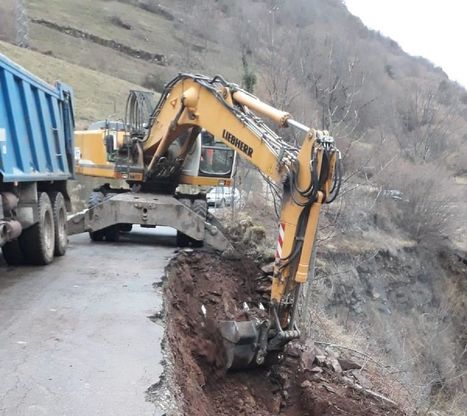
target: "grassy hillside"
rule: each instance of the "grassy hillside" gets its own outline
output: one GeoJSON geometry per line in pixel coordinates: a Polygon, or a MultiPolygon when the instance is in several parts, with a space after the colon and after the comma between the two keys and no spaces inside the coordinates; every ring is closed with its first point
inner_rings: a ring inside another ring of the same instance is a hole
{"type": "MultiPolygon", "coordinates": [[[[183,18],[172,19],[159,13],[140,7],[140,3],[153,4],[153,2],[123,1],[61,0],[30,0],[28,12],[30,18],[31,46],[43,52],[47,52],[77,64],[101,71],[143,85],[147,79],[167,80],[182,70],[195,70],[199,72],[219,72],[230,78],[238,74],[241,68],[240,55],[235,47],[226,54],[224,45],[192,35],[186,29],[183,18]],[[74,37],[66,33],[66,28],[76,28],[106,40],[110,39],[138,50],[165,55],[165,64],[161,65],[132,57],[118,50],[103,47],[95,42],[86,40],[81,37],[74,37]],[[64,28],[62,32],[46,26],[42,20],[58,24],[64,28]]],[[[158,82],[160,87],[164,82],[158,82]]]]}
{"type": "Polygon", "coordinates": [[[72,86],[75,94],[76,120],[79,127],[84,127],[90,122],[108,117],[114,114],[123,115],[126,98],[130,89],[141,89],[141,87],[111,76],[72,64],[63,60],[44,55],[33,51],[23,49],[4,42],[0,42],[0,52],[51,84],[56,80],[60,80],[72,86]]]}

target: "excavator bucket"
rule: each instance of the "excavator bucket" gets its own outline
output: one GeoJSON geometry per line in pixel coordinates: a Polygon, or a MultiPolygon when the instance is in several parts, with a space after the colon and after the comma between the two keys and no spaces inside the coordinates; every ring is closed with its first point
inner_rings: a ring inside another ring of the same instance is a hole
{"type": "Polygon", "coordinates": [[[226,369],[234,369],[250,367],[259,364],[257,361],[258,352],[260,348],[261,325],[258,320],[250,320],[246,321],[221,321],[219,324],[219,330],[223,340],[226,358],[226,369]]]}

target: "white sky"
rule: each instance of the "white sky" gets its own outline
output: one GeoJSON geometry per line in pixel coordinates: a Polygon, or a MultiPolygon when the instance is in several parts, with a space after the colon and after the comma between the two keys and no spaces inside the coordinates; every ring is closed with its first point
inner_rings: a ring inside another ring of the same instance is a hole
{"type": "Polygon", "coordinates": [[[451,79],[455,80],[467,88],[467,0],[344,0],[351,13],[361,18],[365,25],[397,41],[402,48],[411,55],[423,56],[438,66],[442,67],[451,79]]]}

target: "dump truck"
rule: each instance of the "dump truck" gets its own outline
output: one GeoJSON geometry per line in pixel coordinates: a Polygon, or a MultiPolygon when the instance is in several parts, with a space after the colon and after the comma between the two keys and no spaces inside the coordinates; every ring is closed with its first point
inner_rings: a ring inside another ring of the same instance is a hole
{"type": "Polygon", "coordinates": [[[69,196],[67,190],[67,181],[74,177],[74,136],[73,93],[71,88],[58,81],[53,87],[10,60],[0,53],[0,243],[5,261],[10,265],[27,264],[44,265],[50,263],[54,257],[64,255],[67,247],[67,233],[66,229],[67,211],[71,209],[69,196]]]}

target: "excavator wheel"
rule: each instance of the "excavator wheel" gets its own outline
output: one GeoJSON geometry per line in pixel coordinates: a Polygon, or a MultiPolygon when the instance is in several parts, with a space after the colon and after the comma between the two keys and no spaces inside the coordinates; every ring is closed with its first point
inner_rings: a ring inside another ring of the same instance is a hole
{"type": "Polygon", "coordinates": [[[197,199],[195,200],[194,200],[191,206],[192,210],[199,215],[205,219],[208,211],[207,202],[205,199],[197,199]]]}
{"type": "Polygon", "coordinates": [[[111,242],[117,242],[119,241],[120,233],[119,225],[114,225],[109,227],[108,227],[103,230],[106,241],[111,242]]]}
{"type": "MultiPolygon", "coordinates": [[[[92,192],[88,200],[88,208],[93,208],[104,201],[104,194],[101,192],[92,192]]],[[[93,232],[89,232],[90,239],[93,241],[103,241],[105,236],[105,230],[100,230],[93,232]]]]}
{"type": "MultiPolygon", "coordinates": [[[[179,201],[185,205],[189,207],[196,213],[206,219],[207,211],[207,201],[200,199],[192,200],[188,198],[180,198],[179,201]]],[[[203,241],[199,241],[192,238],[180,231],[177,231],[176,239],[176,243],[177,247],[203,247],[203,241]]]]}
{"type": "Polygon", "coordinates": [[[193,247],[198,248],[203,246],[203,241],[196,240],[183,233],[179,231],[177,231],[176,239],[176,243],[177,247],[182,247],[180,248],[187,247],[193,247]]]}

